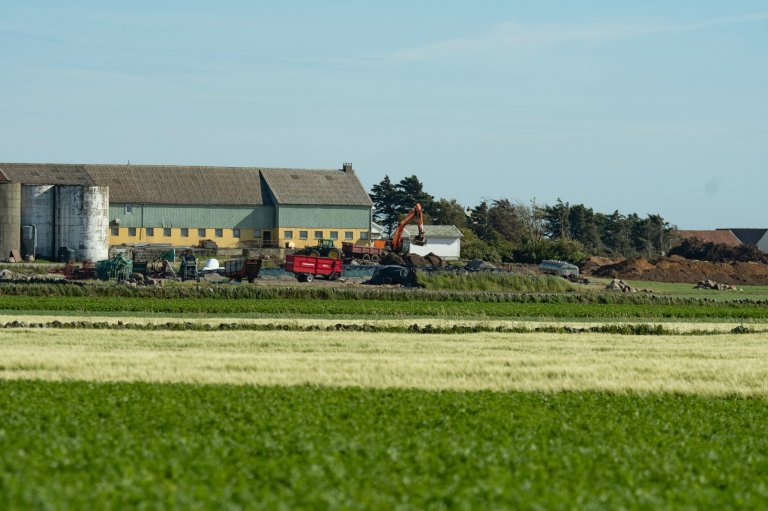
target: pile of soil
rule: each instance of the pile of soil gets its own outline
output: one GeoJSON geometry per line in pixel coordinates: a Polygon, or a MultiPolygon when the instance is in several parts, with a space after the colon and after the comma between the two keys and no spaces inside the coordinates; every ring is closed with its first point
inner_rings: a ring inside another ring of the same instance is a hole
{"type": "Polygon", "coordinates": [[[389,252],[382,257],[380,261],[380,265],[391,265],[404,266],[405,262],[403,258],[397,254],[393,252],[389,252]]]}
{"type": "Polygon", "coordinates": [[[672,248],[669,253],[671,255],[677,255],[691,259],[716,262],[730,262],[732,261],[768,263],[768,254],[763,253],[757,246],[743,244],[733,247],[722,244],[718,244],[711,242],[705,242],[697,238],[689,238],[682,241],[679,245],[672,248]]]}
{"type": "Polygon", "coordinates": [[[621,261],[592,269],[589,274],[594,276],[624,279],[697,284],[703,279],[709,279],[722,283],[732,285],[768,285],[768,265],[755,262],[711,262],[686,259],[680,256],[672,256],[659,259],[655,264],[641,258],[621,261]]]}
{"type": "Polygon", "coordinates": [[[585,274],[590,274],[598,268],[609,265],[617,263],[624,259],[613,259],[605,257],[595,256],[589,256],[581,261],[578,265],[580,269],[580,273],[585,274]]]}
{"type": "Polygon", "coordinates": [[[411,266],[420,267],[443,267],[443,259],[432,253],[425,256],[421,256],[416,254],[409,254],[403,257],[393,252],[388,253],[381,259],[380,264],[385,265],[411,266]]]}

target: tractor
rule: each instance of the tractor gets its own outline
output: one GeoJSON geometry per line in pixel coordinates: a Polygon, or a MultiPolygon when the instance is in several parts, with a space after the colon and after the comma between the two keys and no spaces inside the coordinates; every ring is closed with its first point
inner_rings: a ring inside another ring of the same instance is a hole
{"type": "Polygon", "coordinates": [[[306,247],[296,252],[299,255],[304,255],[316,257],[326,257],[334,259],[341,259],[341,250],[335,247],[334,239],[319,239],[317,246],[306,247]]]}

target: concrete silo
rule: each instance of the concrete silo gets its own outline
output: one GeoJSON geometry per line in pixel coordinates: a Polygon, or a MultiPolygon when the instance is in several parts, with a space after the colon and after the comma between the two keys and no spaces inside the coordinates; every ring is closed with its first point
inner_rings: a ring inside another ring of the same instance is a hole
{"type": "MultiPolygon", "coordinates": [[[[24,228],[28,226],[34,226],[33,235],[36,239],[36,246],[35,257],[45,259],[52,260],[56,259],[56,252],[54,230],[55,206],[55,190],[53,185],[23,185],[21,191],[21,217],[22,231],[27,232],[24,228]]],[[[23,239],[29,239],[29,235],[23,235],[23,239]]]]}
{"type": "Polygon", "coordinates": [[[62,248],[75,249],[77,259],[82,261],[87,260],[97,261],[108,258],[109,200],[109,188],[94,186],[56,186],[55,191],[55,207],[56,213],[55,236],[55,246],[58,252],[62,248]]]}
{"type": "Polygon", "coordinates": [[[21,215],[21,183],[0,183],[0,260],[6,260],[10,255],[11,250],[20,249],[21,215]]]}

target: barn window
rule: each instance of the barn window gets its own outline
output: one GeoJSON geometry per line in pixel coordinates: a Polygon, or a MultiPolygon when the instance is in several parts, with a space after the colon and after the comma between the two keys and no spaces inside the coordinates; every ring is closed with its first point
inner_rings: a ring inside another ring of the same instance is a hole
{"type": "Polygon", "coordinates": [[[241,232],[240,229],[233,229],[233,237],[238,238],[242,237],[241,236],[241,232]]]}
{"type": "Polygon", "coordinates": [[[338,240],[338,231],[330,231],[330,239],[334,240],[338,240]]]}
{"type": "Polygon", "coordinates": [[[299,231],[299,238],[303,240],[307,240],[308,238],[308,231],[299,231]]]}
{"type": "Polygon", "coordinates": [[[198,231],[198,236],[201,237],[206,237],[206,229],[204,228],[199,228],[198,231]]]}
{"type": "Polygon", "coordinates": [[[218,237],[223,237],[223,229],[218,228],[216,229],[215,230],[215,236],[218,237]]]}
{"type": "Polygon", "coordinates": [[[189,235],[189,229],[187,228],[181,228],[180,231],[182,237],[188,237],[189,235]]]}
{"type": "Polygon", "coordinates": [[[323,231],[314,231],[314,238],[317,239],[322,239],[323,237],[323,231]]]}
{"type": "Polygon", "coordinates": [[[146,235],[149,237],[153,237],[154,235],[154,228],[148,227],[150,228],[146,228],[146,235]]]}
{"type": "Polygon", "coordinates": [[[291,230],[286,230],[288,231],[284,231],[284,238],[287,239],[292,239],[293,237],[293,231],[291,230]]]}
{"type": "Polygon", "coordinates": [[[128,230],[128,236],[133,237],[135,237],[137,233],[136,228],[134,227],[129,227],[128,230]]]}
{"type": "Polygon", "coordinates": [[[166,237],[170,237],[172,233],[171,228],[164,228],[163,231],[163,235],[166,237]]]}
{"type": "Polygon", "coordinates": [[[344,235],[344,239],[347,240],[352,240],[354,239],[354,235],[352,231],[345,231],[344,235]]]}
{"type": "Polygon", "coordinates": [[[128,215],[133,214],[133,204],[126,204],[125,207],[125,214],[128,215]]]}
{"type": "Polygon", "coordinates": [[[366,231],[364,231],[360,233],[360,239],[363,240],[367,240],[368,238],[368,232],[366,231]]]}

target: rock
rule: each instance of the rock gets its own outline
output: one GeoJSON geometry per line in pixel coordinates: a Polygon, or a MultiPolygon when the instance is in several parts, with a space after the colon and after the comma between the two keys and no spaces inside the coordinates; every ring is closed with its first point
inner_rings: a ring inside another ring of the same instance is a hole
{"type": "Polygon", "coordinates": [[[474,259],[466,264],[464,268],[470,271],[486,271],[497,270],[496,266],[490,263],[484,261],[480,259],[474,259]]]}

